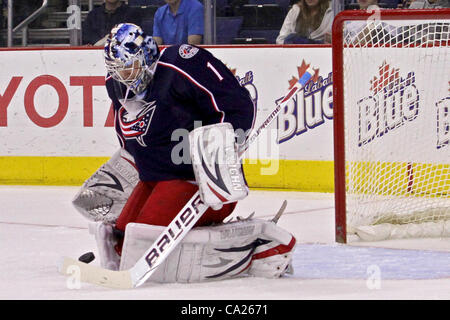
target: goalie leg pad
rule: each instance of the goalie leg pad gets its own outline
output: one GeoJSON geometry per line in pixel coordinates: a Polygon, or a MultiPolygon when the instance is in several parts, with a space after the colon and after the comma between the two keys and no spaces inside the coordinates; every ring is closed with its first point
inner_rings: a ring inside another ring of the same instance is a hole
{"type": "Polygon", "coordinates": [[[92,221],[101,221],[109,223],[114,223],[121,212],[128,198],[139,180],[137,169],[135,167],[133,158],[128,152],[121,148],[112,156],[110,160],[103,165],[87,180],[84,183],[74,198],[72,202],[74,206],[83,216],[92,221]]]}
{"type": "Polygon", "coordinates": [[[120,262],[120,257],[116,251],[115,246],[117,245],[118,241],[114,234],[112,225],[101,222],[89,222],[89,232],[94,235],[97,245],[100,262],[101,267],[111,270],[119,270],[120,262]]]}
{"type": "Polygon", "coordinates": [[[274,223],[268,223],[264,225],[264,233],[270,238],[275,239],[275,241],[265,244],[257,248],[253,257],[253,261],[248,272],[252,276],[272,278],[277,278],[282,276],[286,273],[291,271],[291,264],[294,248],[296,243],[296,239],[274,223]]]}
{"type": "MultiPolygon", "coordinates": [[[[180,244],[156,270],[148,281],[168,283],[175,282],[196,282],[218,280],[247,276],[256,276],[272,278],[281,276],[291,261],[295,240],[291,234],[277,226],[272,222],[256,219],[205,227],[198,227],[191,230],[180,244]]],[[[133,223],[129,223],[126,229],[121,261],[120,270],[130,269],[162,232],[165,227],[133,223]]]]}

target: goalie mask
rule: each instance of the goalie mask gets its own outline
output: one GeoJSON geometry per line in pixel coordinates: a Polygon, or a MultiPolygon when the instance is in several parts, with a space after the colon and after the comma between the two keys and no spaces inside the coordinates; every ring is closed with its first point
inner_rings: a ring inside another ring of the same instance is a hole
{"type": "Polygon", "coordinates": [[[132,91],[136,94],[142,93],[150,82],[152,80],[160,54],[157,44],[152,37],[146,35],[140,27],[134,24],[128,23],[122,23],[113,27],[104,47],[104,55],[106,67],[109,74],[116,80],[124,84],[132,91]]]}

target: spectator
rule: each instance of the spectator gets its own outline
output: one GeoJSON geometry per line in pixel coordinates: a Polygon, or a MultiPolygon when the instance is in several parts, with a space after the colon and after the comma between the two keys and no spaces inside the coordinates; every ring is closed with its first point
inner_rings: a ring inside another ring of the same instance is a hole
{"type": "MultiPolygon", "coordinates": [[[[345,39],[346,43],[358,46],[375,45],[389,44],[393,41],[398,42],[405,35],[401,34],[406,30],[403,26],[397,26],[387,21],[380,20],[378,14],[384,8],[380,8],[377,0],[358,0],[358,2],[360,9],[368,10],[371,14],[367,20],[349,22],[346,26],[345,31],[345,39]]],[[[404,2],[398,7],[400,8],[407,2],[404,2]]]]}
{"type": "Polygon", "coordinates": [[[276,40],[276,44],[301,43],[331,43],[331,29],[334,16],[329,0],[300,0],[292,6],[285,19],[279,34],[276,40]]]}
{"type": "Polygon", "coordinates": [[[141,25],[141,15],[135,10],[139,10],[130,7],[120,0],[105,0],[104,4],[91,10],[88,15],[82,26],[82,40],[83,44],[100,46],[104,44],[111,29],[117,24],[125,22],[136,23],[134,24],[141,25]]]}
{"type": "Polygon", "coordinates": [[[357,0],[358,5],[361,10],[375,10],[380,9],[378,5],[378,0],[357,0]]]}
{"type": "Polygon", "coordinates": [[[378,0],[357,0],[357,2],[359,9],[371,11],[373,15],[372,19],[361,21],[352,21],[346,24],[346,41],[353,43],[357,43],[360,45],[364,45],[367,41],[371,41],[372,38],[381,35],[385,35],[386,30],[382,31],[382,29],[387,29],[380,23],[376,24],[372,21],[376,20],[376,14],[378,10],[381,10],[378,4],[378,0]]]}
{"type": "Polygon", "coordinates": [[[401,0],[401,2],[400,0],[397,8],[402,9],[408,9],[412,1],[413,0],[401,0]]]}
{"type": "Polygon", "coordinates": [[[165,0],[166,4],[159,8],[155,13],[153,31],[153,37],[158,45],[167,44],[180,44],[187,43],[193,45],[201,44],[203,40],[204,28],[204,13],[203,4],[196,0],[165,0]]]}
{"type": "Polygon", "coordinates": [[[438,8],[449,8],[450,6],[450,1],[448,0],[413,0],[410,5],[408,9],[419,9],[438,8]]]}

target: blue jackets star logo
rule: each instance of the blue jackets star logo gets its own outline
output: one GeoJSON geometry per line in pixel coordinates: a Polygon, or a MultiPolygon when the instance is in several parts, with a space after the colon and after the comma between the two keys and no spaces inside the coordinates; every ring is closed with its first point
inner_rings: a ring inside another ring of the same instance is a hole
{"type": "Polygon", "coordinates": [[[139,144],[144,147],[148,146],[144,143],[144,137],[147,133],[156,107],[156,101],[152,101],[142,106],[143,107],[142,111],[137,115],[136,119],[130,121],[126,120],[127,111],[123,106],[119,110],[119,120],[120,128],[125,139],[136,139],[139,144]]]}

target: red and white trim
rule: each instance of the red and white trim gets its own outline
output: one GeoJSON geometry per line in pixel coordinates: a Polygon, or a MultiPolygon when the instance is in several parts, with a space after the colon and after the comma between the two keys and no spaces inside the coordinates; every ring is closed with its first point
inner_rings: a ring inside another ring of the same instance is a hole
{"type": "Polygon", "coordinates": [[[288,245],[283,245],[281,244],[277,246],[261,252],[253,255],[251,260],[255,260],[267,258],[278,254],[283,254],[287,253],[291,251],[295,245],[296,241],[295,237],[292,236],[292,237],[288,245]]]}

